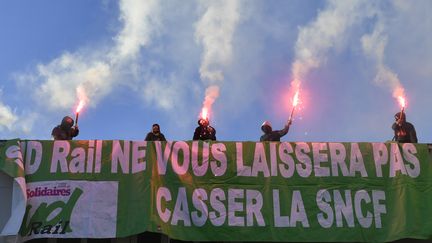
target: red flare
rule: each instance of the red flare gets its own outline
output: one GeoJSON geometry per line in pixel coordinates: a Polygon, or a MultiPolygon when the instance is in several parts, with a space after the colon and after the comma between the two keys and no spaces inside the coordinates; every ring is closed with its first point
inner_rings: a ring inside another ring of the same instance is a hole
{"type": "Polygon", "coordinates": [[[76,109],[76,113],[79,113],[82,109],[84,107],[85,103],[82,99],[79,103],[78,107],[76,109]]]}
{"type": "Polygon", "coordinates": [[[402,110],[403,109],[406,107],[406,99],[402,96],[398,96],[398,100],[402,110]]]}
{"type": "Polygon", "coordinates": [[[295,109],[299,103],[299,90],[298,88],[294,96],[292,101],[293,101],[292,103],[293,105],[291,113],[289,117],[288,122],[292,122],[292,120],[294,113],[295,109]]]}
{"type": "Polygon", "coordinates": [[[299,101],[299,90],[297,90],[294,96],[293,101],[293,106],[296,107],[298,105],[299,101]]]}
{"type": "Polygon", "coordinates": [[[203,107],[200,115],[200,118],[207,120],[208,120],[209,116],[208,118],[208,109],[207,107],[203,107]]]}

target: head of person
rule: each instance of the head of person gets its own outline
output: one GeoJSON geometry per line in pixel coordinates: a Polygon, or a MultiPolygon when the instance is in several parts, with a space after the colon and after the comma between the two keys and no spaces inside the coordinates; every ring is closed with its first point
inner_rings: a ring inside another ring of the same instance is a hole
{"type": "Polygon", "coordinates": [[[261,129],[264,133],[268,133],[272,132],[272,127],[270,122],[268,121],[264,121],[262,125],[261,124],[261,129]]]}
{"type": "Polygon", "coordinates": [[[209,125],[209,120],[208,119],[200,118],[198,121],[198,125],[204,127],[209,125]]]}
{"type": "Polygon", "coordinates": [[[74,121],[71,117],[67,116],[65,116],[62,120],[61,124],[61,128],[64,129],[68,129],[72,128],[73,124],[74,126],[74,121]]]}
{"type": "Polygon", "coordinates": [[[159,134],[160,132],[160,128],[159,124],[153,124],[152,127],[152,133],[155,134],[159,134]]]}
{"type": "Polygon", "coordinates": [[[394,115],[395,121],[400,123],[402,122],[406,122],[406,116],[404,112],[399,112],[394,115]]]}

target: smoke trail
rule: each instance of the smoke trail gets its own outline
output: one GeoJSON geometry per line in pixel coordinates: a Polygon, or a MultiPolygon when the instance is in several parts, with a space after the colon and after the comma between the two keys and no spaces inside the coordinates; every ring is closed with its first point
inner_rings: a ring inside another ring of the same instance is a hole
{"type": "Polygon", "coordinates": [[[300,87],[301,83],[312,69],[317,68],[325,61],[329,50],[342,45],[350,28],[364,19],[369,14],[369,2],[357,0],[347,1],[342,1],[332,0],[327,2],[326,8],[319,13],[315,21],[304,27],[300,27],[298,38],[295,47],[295,60],[292,64],[291,70],[293,79],[291,83],[291,88],[296,92],[300,87]]]}
{"type": "Polygon", "coordinates": [[[200,68],[200,79],[210,86],[206,90],[206,96],[203,103],[203,108],[210,110],[212,105],[219,96],[219,87],[224,79],[223,68],[230,64],[232,56],[232,41],[234,32],[240,18],[238,13],[239,3],[237,0],[221,0],[219,1],[200,1],[200,6],[205,8],[205,12],[201,18],[196,24],[196,28],[195,37],[197,42],[203,46],[202,62],[200,68]]]}
{"type": "Polygon", "coordinates": [[[400,97],[405,97],[404,89],[396,73],[395,73],[389,68],[385,64],[385,49],[387,44],[388,38],[385,32],[385,27],[382,18],[381,14],[378,14],[378,19],[373,32],[371,34],[365,35],[361,38],[362,45],[364,53],[368,56],[375,61],[377,72],[376,76],[374,81],[379,85],[381,85],[392,90],[392,94],[397,100],[400,97]]]}
{"type": "Polygon", "coordinates": [[[114,45],[108,48],[100,47],[78,51],[74,53],[66,53],[47,64],[39,64],[36,69],[36,73],[29,75],[22,75],[16,78],[19,80],[37,80],[39,83],[35,93],[37,99],[43,103],[45,107],[55,110],[71,108],[78,100],[83,100],[88,104],[95,106],[101,99],[110,93],[115,85],[127,82],[119,78],[121,74],[130,72],[129,68],[134,60],[139,55],[140,49],[148,44],[159,23],[158,19],[159,15],[159,6],[156,0],[141,1],[139,0],[123,0],[119,2],[120,14],[119,20],[123,24],[123,28],[119,32],[114,38],[114,45]]]}

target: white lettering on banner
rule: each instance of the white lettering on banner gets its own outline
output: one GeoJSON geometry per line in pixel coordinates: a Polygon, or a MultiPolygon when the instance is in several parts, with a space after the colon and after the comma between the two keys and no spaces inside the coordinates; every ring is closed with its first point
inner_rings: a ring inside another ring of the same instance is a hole
{"type": "Polygon", "coordinates": [[[325,143],[312,143],[313,156],[314,164],[314,168],[315,176],[320,177],[326,177],[330,176],[330,169],[327,167],[322,167],[321,164],[325,162],[328,162],[328,157],[327,153],[321,153],[321,151],[326,151],[327,149],[327,144],[325,143]]]}
{"type": "MultiPolygon", "coordinates": [[[[282,163],[282,164],[279,165],[279,168],[281,176],[285,178],[289,178],[293,176],[294,174],[295,168],[295,164],[293,159],[291,155],[289,154],[294,152],[292,147],[290,143],[286,142],[284,142],[280,144],[279,149],[280,159],[282,163]]],[[[275,145],[275,143],[272,144],[275,145]]]]}
{"type": "Polygon", "coordinates": [[[256,219],[258,227],[259,226],[265,226],[265,224],[263,216],[261,212],[261,210],[263,206],[263,199],[262,195],[259,191],[255,190],[246,190],[246,202],[247,222],[247,226],[254,226],[254,219],[256,219]]]}
{"type": "Polygon", "coordinates": [[[173,148],[172,157],[171,162],[172,160],[172,167],[174,171],[177,175],[183,175],[187,173],[189,167],[190,161],[190,156],[189,147],[187,143],[183,141],[179,141],[174,144],[173,148]],[[179,159],[181,153],[183,160],[180,164],[179,159]]]}
{"type": "Polygon", "coordinates": [[[362,177],[366,177],[369,175],[368,174],[365,167],[363,157],[358,144],[356,143],[351,143],[351,147],[350,166],[350,173],[349,175],[353,177],[356,176],[356,172],[360,172],[360,173],[362,177]]]}
{"type": "Polygon", "coordinates": [[[372,224],[372,219],[375,219],[375,228],[382,228],[381,221],[381,214],[386,213],[386,209],[385,204],[381,204],[381,200],[385,200],[385,192],[383,191],[373,190],[370,192],[363,190],[356,191],[353,199],[351,190],[344,190],[344,195],[338,190],[332,190],[333,196],[327,189],[322,189],[317,192],[316,199],[317,205],[321,211],[321,212],[317,214],[317,218],[320,225],[324,228],[330,228],[336,224],[336,227],[347,227],[354,228],[356,219],[362,228],[370,228],[372,224]],[[372,196],[372,200],[373,212],[367,211],[365,216],[362,205],[371,203],[371,198],[370,193],[372,196]]]}
{"type": "MultiPolygon", "coordinates": [[[[11,145],[13,146],[8,147],[5,153],[7,158],[10,159],[14,159],[14,162],[22,169],[24,169],[23,160],[21,151],[20,146],[15,145],[11,145]]],[[[21,142],[22,144],[25,142],[21,142]]]]}
{"type": "Polygon", "coordinates": [[[209,162],[209,143],[207,142],[203,142],[202,164],[203,165],[199,165],[198,154],[199,146],[199,142],[195,141],[192,144],[192,166],[194,174],[194,175],[199,176],[204,176],[208,168],[209,162]]]}
{"type": "Polygon", "coordinates": [[[365,216],[363,215],[362,208],[362,201],[363,201],[367,204],[371,202],[371,198],[366,190],[361,190],[356,192],[354,200],[356,217],[357,217],[359,224],[364,228],[368,228],[370,227],[372,223],[373,217],[372,213],[369,211],[367,211],[365,216]]]}
{"type": "Polygon", "coordinates": [[[296,142],[295,153],[296,157],[300,163],[296,165],[296,169],[299,176],[304,177],[308,177],[311,175],[312,171],[312,162],[310,158],[306,153],[310,153],[310,149],[307,143],[301,142],[297,143],[296,142]]]}
{"type": "Polygon", "coordinates": [[[212,154],[215,159],[211,161],[211,169],[213,173],[213,175],[217,176],[221,176],[225,174],[226,172],[228,163],[226,154],[226,148],[225,144],[221,143],[216,143],[211,146],[211,150],[212,154]]]}
{"type": "Polygon", "coordinates": [[[171,201],[171,195],[170,191],[166,188],[164,187],[160,187],[159,189],[158,187],[156,198],[156,205],[158,214],[162,221],[166,223],[168,222],[170,218],[171,212],[168,208],[162,209],[162,198],[167,203],[171,201]]]}
{"type": "Polygon", "coordinates": [[[200,227],[204,225],[208,218],[208,208],[204,201],[208,200],[206,191],[203,189],[197,188],[199,189],[194,190],[193,194],[192,195],[192,202],[197,211],[192,211],[191,214],[192,221],[194,225],[200,227]]]}
{"type": "Polygon", "coordinates": [[[119,163],[122,170],[122,173],[127,174],[129,173],[129,166],[130,146],[130,141],[126,140],[122,141],[124,145],[124,149],[123,150],[119,140],[113,140],[112,156],[111,171],[113,173],[117,173],[118,169],[118,165],[119,163]]]}
{"type": "Polygon", "coordinates": [[[154,143],[156,151],[157,159],[157,164],[158,174],[161,175],[165,175],[169,158],[171,153],[171,148],[173,143],[169,141],[167,142],[166,143],[164,150],[162,154],[162,143],[159,141],[155,141],[154,143]]]}
{"type": "Polygon", "coordinates": [[[340,191],[338,190],[334,190],[334,198],[335,206],[336,226],[339,227],[343,227],[343,218],[341,217],[344,217],[349,228],[350,227],[354,227],[353,209],[352,204],[351,191],[349,190],[345,190],[345,197],[342,196],[340,191]]]}
{"type": "Polygon", "coordinates": [[[244,190],[242,189],[228,189],[228,225],[231,226],[244,226],[244,217],[240,216],[236,216],[236,212],[243,212],[244,210],[243,204],[241,202],[237,202],[236,199],[243,199],[244,197],[244,190]]]}
{"type": "Polygon", "coordinates": [[[256,143],[255,149],[254,158],[251,175],[253,177],[257,177],[259,172],[262,172],[264,177],[268,177],[271,175],[270,174],[267,162],[266,155],[264,147],[262,143],[256,143]]]}
{"type": "Polygon", "coordinates": [[[212,174],[215,176],[223,176],[227,169],[226,147],[224,143],[218,143],[210,144],[206,142],[203,142],[202,155],[202,162],[199,161],[200,155],[199,142],[197,141],[192,142],[192,146],[183,141],[176,142],[167,142],[164,151],[162,151],[162,142],[155,142],[158,171],[159,175],[166,175],[167,167],[170,161],[174,173],[178,175],[184,175],[190,171],[194,176],[203,176],[211,169],[212,174]]]}
{"type": "Polygon", "coordinates": [[[322,177],[339,176],[339,170],[343,176],[350,177],[355,177],[359,173],[363,178],[368,176],[360,149],[357,143],[351,143],[349,159],[347,156],[345,145],[341,143],[312,143],[298,142],[294,144],[294,149],[290,143],[286,142],[279,143],[273,142],[267,143],[257,142],[255,145],[254,158],[253,162],[243,161],[243,150],[242,143],[238,142],[236,146],[237,157],[236,155],[237,176],[256,177],[260,176],[265,177],[274,177],[280,175],[285,178],[291,178],[295,172],[301,177],[307,178],[311,176],[322,177]],[[268,152],[266,149],[265,144],[269,146],[268,152]]]}
{"type": "Polygon", "coordinates": [[[179,187],[175,202],[172,202],[172,195],[169,189],[161,186],[157,191],[156,202],[157,213],[163,222],[173,225],[178,225],[181,220],[184,226],[188,227],[193,226],[201,227],[208,223],[214,226],[221,226],[225,224],[232,226],[265,226],[264,218],[261,211],[263,206],[263,198],[261,192],[257,190],[243,189],[227,189],[227,193],[219,188],[212,189],[209,194],[205,189],[199,188],[195,188],[192,192],[192,204],[194,208],[189,208],[189,201],[185,187],[179,187]]]}
{"type": "Polygon", "coordinates": [[[405,160],[411,164],[413,166],[411,166],[408,164],[405,165],[406,167],[407,172],[409,176],[415,178],[419,176],[420,174],[420,163],[418,159],[414,154],[418,153],[417,152],[417,150],[415,146],[411,143],[404,143],[403,146],[403,153],[405,160]]]}
{"type": "Polygon", "coordinates": [[[27,147],[25,159],[25,171],[27,175],[29,175],[35,173],[39,168],[42,158],[42,146],[41,142],[35,141],[28,141],[27,143],[27,147]],[[32,160],[33,156],[33,151],[34,153],[34,160],[32,160]]]}
{"type": "Polygon", "coordinates": [[[399,171],[403,174],[406,175],[407,173],[405,169],[404,163],[399,148],[398,143],[391,143],[390,146],[391,146],[390,159],[390,171],[389,176],[390,178],[395,177],[397,172],[399,171]]]}
{"type": "Polygon", "coordinates": [[[53,149],[51,161],[50,172],[53,173],[57,173],[58,167],[60,167],[60,173],[100,173],[101,169],[101,164],[102,142],[100,140],[96,142],[96,149],[94,146],[95,143],[94,140],[88,140],[88,146],[87,150],[82,147],[76,147],[71,151],[70,141],[62,140],[55,140],[53,143],[53,149]],[[72,159],[68,162],[68,157],[69,155],[72,159]]]}
{"type": "Polygon", "coordinates": [[[345,162],[346,156],[346,150],[344,145],[340,143],[329,143],[330,157],[331,155],[332,161],[331,167],[332,171],[332,175],[337,177],[339,173],[339,169],[340,169],[343,176],[349,176],[349,172],[345,162]]]}
{"type": "Polygon", "coordinates": [[[418,158],[413,154],[417,153],[415,146],[412,144],[402,144],[402,154],[400,148],[400,144],[396,143],[390,143],[390,152],[387,148],[386,144],[382,143],[372,143],[376,173],[376,177],[383,177],[383,169],[385,165],[389,164],[388,172],[388,177],[392,178],[398,175],[398,174],[407,175],[414,178],[420,175],[420,164],[418,158]],[[406,165],[403,157],[407,161],[406,165]]]}
{"type": "Polygon", "coordinates": [[[132,174],[134,174],[145,170],[146,168],[146,161],[145,159],[146,155],[146,151],[147,141],[134,141],[132,145],[132,174]]]}
{"type": "Polygon", "coordinates": [[[178,221],[183,221],[184,226],[191,226],[191,222],[190,217],[188,203],[186,193],[186,189],[183,187],[179,187],[178,190],[177,198],[175,206],[173,213],[173,216],[171,221],[172,225],[178,225],[178,221]]]}
{"type": "Polygon", "coordinates": [[[380,200],[381,201],[386,199],[385,193],[384,191],[374,190],[372,192],[373,205],[374,209],[374,215],[376,228],[382,228],[381,218],[381,214],[387,213],[386,209],[385,204],[380,204],[380,200]]]}
{"type": "Polygon", "coordinates": [[[290,216],[285,216],[281,215],[281,206],[279,190],[275,189],[273,191],[273,201],[274,217],[274,221],[275,227],[297,227],[297,222],[301,223],[303,227],[308,228],[309,224],[306,212],[300,191],[296,190],[292,192],[290,212],[290,216]]]}
{"type": "Polygon", "coordinates": [[[382,166],[386,164],[387,164],[388,158],[388,154],[386,145],[383,143],[372,143],[373,152],[375,165],[376,171],[376,176],[379,177],[383,177],[382,170],[382,166]]]}
{"type": "Polygon", "coordinates": [[[72,151],[71,156],[74,157],[70,162],[69,166],[71,174],[72,173],[84,173],[85,171],[85,155],[86,153],[84,149],[82,148],[77,148],[72,151]]]}
{"type": "Polygon", "coordinates": [[[111,165],[111,173],[118,173],[118,168],[120,164],[121,173],[126,174],[132,173],[132,174],[140,172],[146,170],[146,159],[145,161],[147,142],[145,141],[130,141],[126,140],[122,141],[117,140],[113,140],[112,154],[111,165]],[[121,143],[121,142],[123,142],[123,149],[121,143]],[[132,157],[132,160],[129,159],[132,157]]]}
{"type": "Polygon", "coordinates": [[[210,203],[211,207],[216,211],[209,211],[209,217],[211,222],[213,226],[221,226],[225,223],[227,213],[226,212],[226,208],[223,202],[227,199],[223,190],[219,188],[216,188],[211,191],[210,198],[210,203]]]}
{"type": "Polygon", "coordinates": [[[50,172],[52,173],[56,173],[57,171],[57,165],[60,164],[60,170],[63,174],[68,172],[68,166],[67,157],[69,153],[70,149],[70,145],[68,141],[62,140],[55,140],[53,146],[53,152],[52,156],[50,172]]]}
{"type": "Polygon", "coordinates": [[[245,166],[243,160],[243,144],[240,142],[236,142],[236,158],[237,172],[237,176],[251,176],[251,167],[249,166],[245,166]]]}

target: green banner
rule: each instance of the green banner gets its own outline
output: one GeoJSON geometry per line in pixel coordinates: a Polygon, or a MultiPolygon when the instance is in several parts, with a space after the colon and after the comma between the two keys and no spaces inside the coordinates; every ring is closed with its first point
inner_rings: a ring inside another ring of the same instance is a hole
{"type": "Polygon", "coordinates": [[[22,177],[17,161],[22,161],[25,169],[25,188],[27,205],[19,233],[25,240],[35,238],[100,238],[123,237],[148,231],[162,233],[174,239],[193,241],[304,241],[351,242],[390,241],[405,238],[432,239],[432,170],[431,151],[427,144],[369,143],[243,142],[213,142],[191,141],[156,142],[116,140],[110,141],[95,140],[83,141],[15,141],[9,141],[0,148],[0,169],[12,177],[22,177]]]}

